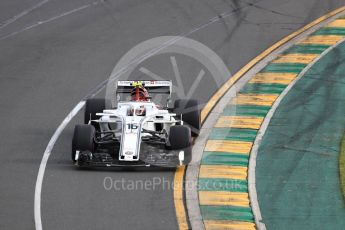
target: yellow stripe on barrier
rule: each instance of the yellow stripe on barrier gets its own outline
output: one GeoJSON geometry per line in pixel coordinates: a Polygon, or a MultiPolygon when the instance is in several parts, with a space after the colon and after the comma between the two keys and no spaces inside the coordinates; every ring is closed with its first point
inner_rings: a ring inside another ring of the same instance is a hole
{"type": "Polygon", "coordinates": [[[230,104],[245,105],[254,105],[271,106],[278,97],[280,95],[272,94],[240,94],[230,102],[230,104]]]}
{"type": "Polygon", "coordinates": [[[276,84],[285,84],[287,85],[291,83],[297,76],[297,74],[283,73],[261,73],[257,74],[248,82],[253,83],[257,83],[276,84]]]}
{"type": "Polygon", "coordinates": [[[250,222],[234,221],[216,220],[205,220],[204,222],[206,230],[225,230],[223,229],[232,230],[255,230],[255,224],[250,222]]]}
{"type": "Polygon", "coordinates": [[[200,205],[217,205],[232,206],[249,207],[250,202],[248,193],[233,192],[223,191],[199,191],[199,201],[200,205]]]}
{"type": "Polygon", "coordinates": [[[247,167],[235,166],[212,165],[201,165],[199,173],[199,178],[216,178],[235,179],[246,180],[247,178],[247,167]]]}
{"type": "Polygon", "coordinates": [[[333,27],[344,28],[345,26],[345,19],[338,19],[328,24],[326,27],[333,27]]]}
{"type": "Polygon", "coordinates": [[[298,44],[305,44],[322,45],[333,45],[337,43],[338,42],[343,39],[343,36],[331,35],[318,35],[314,36],[311,36],[306,39],[298,44]]]}
{"type": "Polygon", "coordinates": [[[252,144],[251,142],[236,141],[216,140],[208,140],[205,147],[204,151],[226,152],[235,153],[245,154],[249,154],[250,150],[251,150],[252,144]]]}
{"type": "Polygon", "coordinates": [[[293,54],[280,55],[278,58],[271,62],[274,63],[297,63],[308,64],[312,62],[315,58],[319,56],[318,54],[297,54],[293,53],[293,54]]]}
{"type": "Polygon", "coordinates": [[[217,128],[242,128],[255,129],[259,129],[264,118],[262,117],[255,117],[237,116],[220,116],[215,126],[217,128]]]}

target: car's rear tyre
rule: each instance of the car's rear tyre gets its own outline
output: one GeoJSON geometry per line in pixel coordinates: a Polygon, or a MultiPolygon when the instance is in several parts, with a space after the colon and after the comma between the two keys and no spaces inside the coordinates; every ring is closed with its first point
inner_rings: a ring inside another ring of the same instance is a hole
{"type": "Polygon", "coordinates": [[[199,104],[197,100],[191,100],[193,99],[187,100],[183,99],[179,99],[175,101],[174,106],[174,111],[177,115],[178,116],[182,115],[182,119],[184,123],[184,125],[188,125],[191,129],[192,135],[194,136],[198,136],[200,132],[201,126],[201,112],[199,104]]]}
{"type": "Polygon", "coordinates": [[[77,161],[75,160],[76,152],[77,150],[82,151],[89,151],[92,153],[94,152],[95,148],[94,138],[95,134],[95,127],[91,125],[87,125],[83,124],[84,125],[76,125],[74,129],[74,133],[72,141],[72,155],[71,153],[72,160],[73,162],[77,161]]]}
{"type": "Polygon", "coordinates": [[[188,164],[191,160],[192,156],[192,143],[191,130],[188,126],[182,125],[178,125],[170,127],[169,138],[170,145],[172,149],[184,151],[184,162],[188,164]]]}
{"type": "Polygon", "coordinates": [[[191,133],[191,129],[187,126],[183,125],[178,125],[170,127],[169,137],[169,141],[172,149],[181,149],[189,147],[192,143],[191,133]]]}
{"type": "Polygon", "coordinates": [[[84,115],[84,124],[88,124],[90,120],[95,120],[99,118],[100,117],[95,114],[98,113],[102,113],[105,108],[106,108],[106,100],[103,98],[89,98],[91,99],[87,99],[85,106],[84,115]]]}

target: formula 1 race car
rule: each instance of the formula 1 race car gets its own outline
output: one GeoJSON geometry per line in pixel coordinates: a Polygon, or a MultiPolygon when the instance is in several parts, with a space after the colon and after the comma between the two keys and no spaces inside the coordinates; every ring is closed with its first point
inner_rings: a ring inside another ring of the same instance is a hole
{"type": "Polygon", "coordinates": [[[189,163],[192,156],[192,136],[198,136],[200,128],[200,109],[197,100],[176,100],[173,108],[169,108],[169,104],[171,100],[172,86],[171,81],[118,81],[116,84],[116,105],[106,109],[106,104],[112,104],[104,99],[99,99],[91,98],[86,101],[84,119],[84,124],[75,126],[72,144],[72,159],[75,164],[79,166],[146,166],[175,167],[189,163]],[[159,99],[166,95],[165,106],[154,102],[150,94],[154,94],[159,99]]]}

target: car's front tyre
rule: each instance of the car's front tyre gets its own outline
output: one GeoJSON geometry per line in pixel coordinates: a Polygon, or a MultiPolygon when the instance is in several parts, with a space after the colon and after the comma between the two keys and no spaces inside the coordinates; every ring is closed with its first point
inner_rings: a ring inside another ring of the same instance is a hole
{"type": "Polygon", "coordinates": [[[71,153],[72,161],[74,162],[76,161],[75,156],[76,158],[76,151],[90,151],[92,154],[95,150],[95,144],[94,140],[95,134],[95,127],[91,125],[87,125],[83,124],[84,125],[76,125],[74,131],[73,139],[72,140],[72,155],[71,153]]]}
{"type": "Polygon", "coordinates": [[[171,149],[184,151],[184,162],[188,164],[191,161],[192,157],[192,143],[191,130],[188,126],[182,125],[178,125],[170,127],[169,137],[169,141],[171,148],[171,149]]]}

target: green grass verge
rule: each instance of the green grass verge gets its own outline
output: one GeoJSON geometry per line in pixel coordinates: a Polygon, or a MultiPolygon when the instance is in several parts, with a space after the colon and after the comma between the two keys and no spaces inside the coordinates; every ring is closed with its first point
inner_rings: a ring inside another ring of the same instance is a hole
{"type": "Polygon", "coordinates": [[[345,134],[344,134],[342,139],[340,153],[339,163],[340,173],[340,181],[342,193],[345,199],[345,134]]]}

